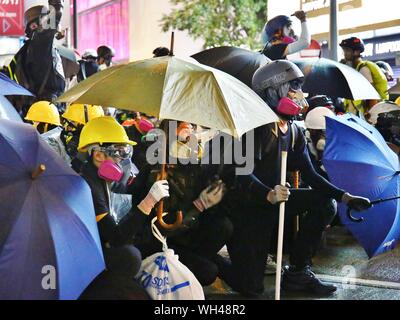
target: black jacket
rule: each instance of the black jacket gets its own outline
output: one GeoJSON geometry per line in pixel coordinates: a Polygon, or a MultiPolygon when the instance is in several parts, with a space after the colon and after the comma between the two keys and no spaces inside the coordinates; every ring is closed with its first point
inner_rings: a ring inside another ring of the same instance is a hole
{"type": "MultiPolygon", "coordinates": [[[[216,165],[208,166],[215,172],[217,172],[228,185],[230,191],[224,199],[234,204],[232,206],[246,206],[250,203],[246,199],[251,203],[266,204],[266,197],[268,193],[272,188],[280,183],[280,156],[279,129],[276,123],[273,123],[254,129],[254,154],[247,155],[254,158],[254,169],[251,174],[243,175],[237,175],[235,170],[239,165],[231,164],[216,165]]],[[[340,201],[344,193],[344,191],[336,187],[316,172],[311,162],[306,143],[306,139],[303,132],[294,124],[289,126],[289,133],[288,171],[300,171],[302,179],[314,189],[318,190],[330,197],[340,201]]],[[[250,142],[246,133],[243,138],[242,150],[246,150],[245,144],[250,142]]],[[[222,148],[220,152],[231,152],[229,148],[222,148]]],[[[210,146],[213,142],[211,140],[206,149],[211,150],[210,146]]],[[[224,159],[223,155],[220,159],[224,159]]]]}
{"type": "Polygon", "coordinates": [[[146,175],[146,172],[138,176],[133,184],[126,189],[126,193],[132,194],[134,196],[133,205],[131,211],[117,224],[114,219],[110,214],[110,205],[106,181],[102,179],[98,176],[98,169],[89,160],[82,168],[81,174],[91,188],[92,195],[96,216],[98,218],[103,217],[98,222],[98,227],[101,241],[103,246],[107,243],[113,246],[117,246],[129,243],[131,243],[134,236],[143,229],[144,224],[148,221],[148,216],[142,213],[135,205],[147,194],[143,188],[143,184],[145,181],[142,176],[146,175]]]}

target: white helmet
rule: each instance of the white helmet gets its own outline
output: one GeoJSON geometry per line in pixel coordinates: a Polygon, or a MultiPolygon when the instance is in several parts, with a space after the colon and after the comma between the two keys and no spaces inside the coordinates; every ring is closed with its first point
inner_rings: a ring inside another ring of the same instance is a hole
{"type": "Polygon", "coordinates": [[[82,56],[83,59],[85,59],[89,57],[96,58],[97,58],[97,51],[94,49],[86,49],[82,56]]]}
{"type": "Polygon", "coordinates": [[[24,3],[24,12],[26,12],[30,9],[37,6],[44,6],[48,8],[49,4],[48,5],[48,0],[25,0],[24,3]]]}
{"type": "Polygon", "coordinates": [[[24,3],[24,15],[25,25],[26,25],[32,21],[37,18],[42,14],[48,11],[49,7],[48,0],[25,0],[24,3]]]}
{"type": "Polygon", "coordinates": [[[378,122],[377,121],[379,114],[393,111],[400,110],[400,106],[393,102],[389,101],[383,101],[373,106],[369,112],[370,116],[371,117],[367,120],[374,125],[378,122]]]}
{"type": "Polygon", "coordinates": [[[305,121],[305,126],[307,129],[320,130],[326,130],[326,122],[325,117],[328,116],[333,116],[335,115],[331,110],[326,107],[316,107],[307,114],[305,121]]]}

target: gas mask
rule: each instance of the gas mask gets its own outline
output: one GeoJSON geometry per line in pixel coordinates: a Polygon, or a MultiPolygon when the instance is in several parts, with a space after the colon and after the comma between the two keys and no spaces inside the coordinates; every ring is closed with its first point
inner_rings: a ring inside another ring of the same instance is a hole
{"type": "Polygon", "coordinates": [[[283,97],[279,102],[277,108],[277,112],[281,115],[285,116],[292,117],[299,115],[302,109],[295,101],[287,97],[283,97]]]}
{"type": "Polygon", "coordinates": [[[98,170],[98,173],[99,177],[109,182],[120,182],[124,174],[123,169],[116,163],[110,160],[106,160],[101,163],[101,164],[98,170]]]}
{"type": "Polygon", "coordinates": [[[124,176],[124,168],[121,166],[124,162],[132,157],[133,149],[131,145],[110,145],[112,146],[104,147],[94,146],[88,150],[90,155],[94,149],[95,150],[103,152],[105,155],[114,159],[120,159],[121,165],[120,165],[110,160],[106,160],[102,162],[98,170],[99,177],[110,182],[120,182],[124,176]]]}

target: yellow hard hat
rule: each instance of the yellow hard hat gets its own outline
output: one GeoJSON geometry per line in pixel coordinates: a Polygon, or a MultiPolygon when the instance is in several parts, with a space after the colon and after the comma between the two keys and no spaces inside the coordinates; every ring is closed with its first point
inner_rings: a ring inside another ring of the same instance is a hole
{"type": "Polygon", "coordinates": [[[400,106],[400,95],[395,101],[396,104],[400,106]]]}
{"type": "Polygon", "coordinates": [[[130,140],[123,126],[118,123],[113,117],[109,116],[105,116],[96,118],[88,122],[83,128],[81,132],[79,142],[78,151],[83,152],[87,151],[87,147],[93,144],[101,144],[105,143],[120,144],[129,144],[133,146],[137,144],[136,142],[130,140]]]}
{"type": "Polygon", "coordinates": [[[57,107],[53,104],[47,101],[40,101],[33,104],[29,109],[25,119],[33,122],[46,123],[54,125],[61,126],[60,117],[57,107]]]}
{"type": "Polygon", "coordinates": [[[87,115],[88,121],[92,120],[92,119],[104,116],[104,112],[102,107],[101,106],[82,104],[70,104],[72,105],[68,106],[65,112],[62,116],[64,118],[70,121],[73,121],[83,125],[85,125],[87,121],[86,122],[85,111],[85,106],[87,110],[87,115]]]}

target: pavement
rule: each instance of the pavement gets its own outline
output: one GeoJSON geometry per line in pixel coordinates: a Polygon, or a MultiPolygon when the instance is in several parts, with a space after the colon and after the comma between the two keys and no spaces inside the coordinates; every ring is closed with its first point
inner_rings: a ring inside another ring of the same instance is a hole
{"type": "MultiPolygon", "coordinates": [[[[313,260],[313,269],[317,275],[327,282],[334,283],[338,288],[336,293],[328,297],[318,297],[300,293],[288,293],[282,292],[282,300],[400,300],[400,247],[369,260],[364,250],[344,227],[333,227],[326,232],[324,243],[313,260]]],[[[218,281],[211,286],[204,289],[207,300],[248,300],[248,298],[244,297],[239,294],[234,292],[222,281],[218,281]]],[[[265,276],[265,293],[256,300],[273,300],[275,295],[275,275],[265,276]]],[[[228,254],[224,250],[221,254],[228,254]]],[[[284,260],[288,258],[284,256],[284,260]]]]}

